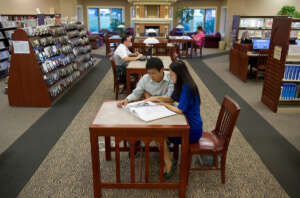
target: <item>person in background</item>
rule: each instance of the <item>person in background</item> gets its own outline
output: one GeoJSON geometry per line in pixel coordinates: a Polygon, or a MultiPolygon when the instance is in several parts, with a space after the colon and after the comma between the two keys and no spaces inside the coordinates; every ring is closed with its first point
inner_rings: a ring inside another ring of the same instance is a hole
{"type": "Polygon", "coordinates": [[[123,37],[122,36],[121,44],[118,46],[113,55],[113,58],[115,62],[116,66],[116,71],[118,78],[119,82],[125,83],[126,81],[126,68],[128,64],[129,61],[134,61],[142,57],[143,55],[138,52],[134,53],[131,52],[128,48],[132,46],[132,37],[131,35],[127,35],[123,37]]]}
{"type": "Polygon", "coordinates": [[[198,26],[197,29],[197,33],[196,35],[192,35],[192,37],[195,42],[198,46],[202,46],[202,42],[205,35],[204,35],[203,31],[202,26],[198,26]]]}
{"type": "Polygon", "coordinates": [[[250,40],[249,32],[248,31],[244,31],[242,34],[242,36],[240,42],[242,44],[251,44],[252,42],[251,38],[250,40]]]}
{"type": "Polygon", "coordinates": [[[168,71],[164,71],[164,66],[162,61],[158,58],[152,57],[147,61],[146,66],[147,74],[143,75],[143,76],[139,81],[136,87],[131,94],[127,96],[127,98],[118,102],[117,105],[120,107],[127,105],[127,103],[133,101],[141,99],[144,97],[147,98],[155,96],[171,96],[172,93],[174,88],[174,85],[170,78],[170,74],[168,71]]]}
{"type": "MultiPolygon", "coordinates": [[[[173,62],[170,66],[170,75],[172,80],[175,84],[174,87],[174,91],[172,95],[165,97],[159,96],[146,99],[147,101],[158,102],[162,105],[166,107],[170,110],[179,114],[184,114],[186,117],[190,126],[189,144],[192,144],[198,142],[202,135],[202,130],[203,122],[200,113],[200,103],[201,105],[200,95],[197,86],[191,76],[184,62],[182,61],[173,62]],[[175,101],[179,103],[177,107],[170,104],[175,101]]],[[[165,161],[164,175],[165,179],[171,178],[175,172],[176,166],[176,161],[171,159],[171,155],[169,149],[167,145],[167,138],[164,144],[164,163],[165,161]]],[[[169,137],[168,140],[175,144],[181,144],[181,138],[175,137],[169,137]]]]}

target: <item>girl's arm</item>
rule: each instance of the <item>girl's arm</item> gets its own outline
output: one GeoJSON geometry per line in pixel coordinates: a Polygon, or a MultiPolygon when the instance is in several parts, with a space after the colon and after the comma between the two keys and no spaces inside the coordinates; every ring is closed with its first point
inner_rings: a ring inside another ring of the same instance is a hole
{"type": "Polygon", "coordinates": [[[160,102],[171,103],[175,101],[169,96],[165,97],[161,96],[154,96],[156,97],[151,97],[147,99],[145,100],[147,101],[156,102],[160,102]]]}
{"type": "Polygon", "coordinates": [[[167,103],[161,102],[160,104],[166,107],[170,110],[176,113],[181,114],[184,112],[178,108],[177,107],[167,103]]]}

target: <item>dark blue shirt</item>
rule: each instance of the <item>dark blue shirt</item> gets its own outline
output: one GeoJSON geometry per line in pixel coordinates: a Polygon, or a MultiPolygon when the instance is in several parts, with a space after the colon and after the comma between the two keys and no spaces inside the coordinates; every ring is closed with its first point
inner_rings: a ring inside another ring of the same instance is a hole
{"type": "MultiPolygon", "coordinates": [[[[187,119],[190,126],[190,133],[189,140],[190,144],[198,141],[202,135],[202,128],[203,122],[200,113],[200,102],[198,98],[199,97],[193,97],[192,93],[192,89],[187,85],[184,85],[180,93],[179,101],[178,108],[183,111],[187,119]]],[[[173,93],[171,97],[172,99],[176,101],[173,93]]]]}

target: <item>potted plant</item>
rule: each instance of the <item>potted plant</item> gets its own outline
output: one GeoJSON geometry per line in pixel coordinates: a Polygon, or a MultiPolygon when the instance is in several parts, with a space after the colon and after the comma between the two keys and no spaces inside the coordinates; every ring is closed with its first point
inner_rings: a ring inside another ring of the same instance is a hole
{"type": "Polygon", "coordinates": [[[300,18],[300,12],[296,11],[296,7],[295,6],[291,6],[287,5],[285,6],[283,6],[277,14],[278,15],[285,16],[289,16],[295,18],[300,18]]]}
{"type": "Polygon", "coordinates": [[[178,23],[182,25],[187,24],[193,19],[194,14],[194,10],[186,7],[180,7],[182,8],[177,8],[175,14],[175,18],[180,22],[178,23]]]}

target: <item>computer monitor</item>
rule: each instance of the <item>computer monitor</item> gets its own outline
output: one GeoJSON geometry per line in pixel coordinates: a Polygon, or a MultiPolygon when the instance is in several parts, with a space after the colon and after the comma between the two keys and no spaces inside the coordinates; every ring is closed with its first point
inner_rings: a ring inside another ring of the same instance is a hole
{"type": "Polygon", "coordinates": [[[253,42],[253,49],[261,50],[265,49],[269,49],[270,41],[270,39],[254,39],[253,42]]]}

